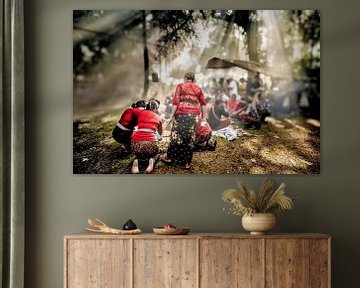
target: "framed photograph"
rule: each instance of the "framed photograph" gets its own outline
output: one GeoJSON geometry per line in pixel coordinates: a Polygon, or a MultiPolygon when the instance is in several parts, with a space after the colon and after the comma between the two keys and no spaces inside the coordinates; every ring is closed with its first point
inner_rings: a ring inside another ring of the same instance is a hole
{"type": "Polygon", "coordinates": [[[73,10],[73,174],[320,174],[320,10],[73,10]]]}

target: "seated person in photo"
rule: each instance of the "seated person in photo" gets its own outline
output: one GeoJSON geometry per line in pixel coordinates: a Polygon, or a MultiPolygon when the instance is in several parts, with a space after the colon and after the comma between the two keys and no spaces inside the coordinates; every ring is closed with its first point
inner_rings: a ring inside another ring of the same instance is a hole
{"type": "Polygon", "coordinates": [[[215,151],[216,147],[216,142],[212,137],[212,131],[210,126],[207,122],[207,121],[203,119],[204,120],[199,120],[196,127],[195,134],[194,151],[204,151],[206,150],[211,151],[215,151]]]}
{"type": "Polygon", "coordinates": [[[226,127],[230,125],[229,114],[226,108],[226,106],[222,99],[221,95],[220,97],[215,97],[215,101],[208,114],[207,122],[208,122],[212,130],[215,131],[219,130],[226,127]],[[228,118],[222,119],[223,116],[228,118]]]}
{"type": "Polygon", "coordinates": [[[264,91],[264,85],[262,79],[260,78],[260,74],[261,73],[257,72],[254,77],[254,80],[251,85],[251,90],[252,102],[255,106],[259,99],[261,98],[264,91]]]}
{"type": "Polygon", "coordinates": [[[239,100],[238,102],[236,94],[232,94],[229,99],[227,99],[226,103],[226,107],[229,114],[230,114],[238,110],[239,108],[239,100]]]}
{"type": "Polygon", "coordinates": [[[263,96],[262,96],[256,104],[256,108],[260,118],[261,123],[265,123],[265,118],[269,116],[271,116],[271,104],[269,99],[263,96]]]}
{"type": "Polygon", "coordinates": [[[247,104],[246,102],[241,101],[239,105],[239,110],[236,111],[231,114],[231,117],[235,119],[240,121],[240,122],[245,128],[252,129],[259,129],[261,126],[261,122],[260,117],[255,106],[251,104],[247,104]]]}
{"type": "Polygon", "coordinates": [[[246,78],[241,77],[239,80],[239,91],[240,99],[238,100],[241,100],[246,101],[247,99],[247,83],[245,79],[246,78]]]}
{"type": "Polygon", "coordinates": [[[123,145],[128,153],[132,152],[131,151],[131,136],[135,127],[137,124],[137,116],[135,112],[138,110],[142,110],[145,108],[146,104],[145,100],[139,100],[132,104],[131,107],[125,109],[112,132],[112,136],[114,140],[123,145]]]}
{"type": "Polygon", "coordinates": [[[260,79],[260,74],[259,72],[255,72],[257,73],[255,74],[254,79],[251,85],[251,89],[253,94],[258,91],[261,91],[261,89],[263,86],[263,82],[261,78],[260,79]]]}
{"type": "Polygon", "coordinates": [[[238,86],[236,82],[233,78],[230,78],[226,80],[227,86],[227,94],[229,98],[232,94],[238,95],[238,86]]]}
{"type": "Polygon", "coordinates": [[[160,117],[157,113],[159,106],[157,102],[151,99],[146,106],[146,110],[138,111],[136,113],[138,116],[138,127],[133,133],[131,137],[131,145],[132,151],[136,158],[133,163],[131,171],[134,175],[139,173],[139,162],[146,162],[148,165],[144,173],[152,173],[156,161],[155,157],[159,154],[158,138],[162,133],[162,121],[160,117]]]}
{"type": "Polygon", "coordinates": [[[203,119],[207,119],[208,117],[209,112],[211,108],[213,105],[213,100],[212,100],[213,98],[208,96],[208,98],[207,96],[205,100],[206,102],[206,103],[203,116],[202,115],[203,119]]]}
{"type": "Polygon", "coordinates": [[[172,104],[172,95],[168,95],[168,97],[167,95],[164,101],[164,107],[165,105],[164,112],[164,118],[166,119],[170,119],[172,115],[172,113],[171,115],[173,105],[172,104]]]}

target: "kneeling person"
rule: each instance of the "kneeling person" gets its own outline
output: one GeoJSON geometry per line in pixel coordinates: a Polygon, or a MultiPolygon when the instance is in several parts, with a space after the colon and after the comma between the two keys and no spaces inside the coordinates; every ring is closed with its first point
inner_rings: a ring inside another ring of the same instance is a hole
{"type": "Polygon", "coordinates": [[[199,120],[195,132],[195,136],[194,151],[207,151],[205,150],[211,151],[215,151],[217,142],[212,137],[212,131],[210,126],[207,122],[206,120],[199,120]]]}
{"type": "Polygon", "coordinates": [[[162,135],[162,122],[160,117],[157,113],[159,106],[156,101],[151,100],[146,106],[146,109],[141,111],[136,112],[138,116],[138,128],[133,133],[131,139],[131,145],[132,151],[136,158],[133,163],[131,172],[135,174],[139,173],[139,161],[143,161],[148,163],[148,167],[146,168],[145,173],[150,173],[154,170],[155,158],[159,153],[158,140],[156,134],[162,135]]]}
{"type": "Polygon", "coordinates": [[[137,112],[144,109],[147,103],[143,100],[140,100],[134,103],[133,103],[131,107],[127,108],[122,114],[118,121],[118,122],[113,130],[112,135],[113,139],[124,146],[127,152],[131,152],[131,136],[136,125],[138,121],[137,116],[137,112]]]}

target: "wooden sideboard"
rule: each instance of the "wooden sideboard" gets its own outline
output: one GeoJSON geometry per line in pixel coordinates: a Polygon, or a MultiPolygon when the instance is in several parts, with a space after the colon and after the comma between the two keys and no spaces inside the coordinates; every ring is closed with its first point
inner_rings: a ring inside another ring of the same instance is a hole
{"type": "Polygon", "coordinates": [[[64,239],[64,288],[71,288],[170,288],[174,287],[189,288],[239,288],[327,288],[331,286],[330,237],[322,234],[274,234],[262,236],[252,236],[245,234],[207,234],[203,233],[180,236],[161,236],[153,234],[143,234],[132,236],[123,236],[88,234],[67,235],[64,239]]]}

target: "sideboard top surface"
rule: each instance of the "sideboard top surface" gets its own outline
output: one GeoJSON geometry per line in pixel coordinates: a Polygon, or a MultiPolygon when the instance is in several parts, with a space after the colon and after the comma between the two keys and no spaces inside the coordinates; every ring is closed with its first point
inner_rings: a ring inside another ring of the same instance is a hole
{"type": "Polygon", "coordinates": [[[66,235],[63,237],[66,239],[165,239],[204,239],[209,239],[213,238],[220,239],[218,238],[225,239],[328,239],[331,237],[328,235],[317,233],[293,233],[279,234],[253,235],[242,233],[190,233],[187,235],[157,235],[153,233],[144,233],[136,235],[115,235],[111,234],[91,233],[86,232],[82,233],[78,233],[66,235]]]}

